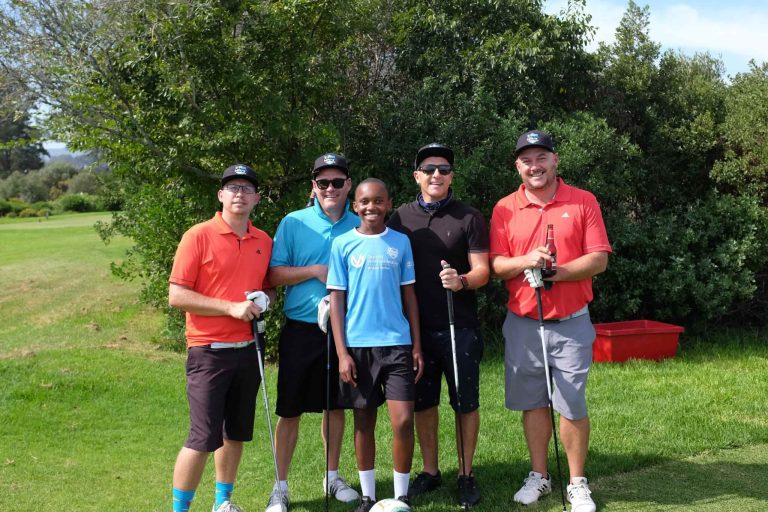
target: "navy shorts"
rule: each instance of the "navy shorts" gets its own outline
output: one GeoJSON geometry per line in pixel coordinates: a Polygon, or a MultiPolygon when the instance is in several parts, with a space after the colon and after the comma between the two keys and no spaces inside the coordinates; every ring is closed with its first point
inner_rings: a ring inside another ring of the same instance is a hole
{"type": "Polygon", "coordinates": [[[371,408],[377,408],[387,400],[408,401],[414,401],[415,393],[412,348],[409,344],[394,346],[361,348],[355,347],[347,348],[355,363],[357,374],[356,387],[338,380],[340,387],[339,401],[349,407],[360,409],[371,408]]]}
{"type": "MultiPolygon", "coordinates": [[[[416,395],[415,410],[419,412],[439,405],[443,375],[445,376],[451,405],[454,411],[458,411],[453,366],[453,353],[449,330],[433,330],[421,329],[421,343],[424,362],[424,371],[422,377],[416,384],[416,395]]],[[[461,408],[461,413],[468,413],[479,409],[479,370],[484,348],[483,340],[479,329],[471,328],[455,329],[456,352],[461,408]]]]}
{"type": "Polygon", "coordinates": [[[187,395],[190,413],[190,424],[189,433],[184,446],[200,452],[213,452],[223,445],[223,438],[235,441],[252,441],[256,398],[260,379],[256,346],[252,344],[242,348],[213,349],[207,346],[190,347],[186,364],[187,386],[187,395]]]}
{"type": "MultiPolygon", "coordinates": [[[[306,412],[319,413],[326,409],[327,365],[327,352],[328,336],[317,325],[288,319],[282,330],[278,346],[279,360],[276,411],[277,416],[287,418],[296,417],[306,412]]],[[[332,334],[330,340],[330,409],[339,409],[338,398],[338,359],[332,334]]]]}

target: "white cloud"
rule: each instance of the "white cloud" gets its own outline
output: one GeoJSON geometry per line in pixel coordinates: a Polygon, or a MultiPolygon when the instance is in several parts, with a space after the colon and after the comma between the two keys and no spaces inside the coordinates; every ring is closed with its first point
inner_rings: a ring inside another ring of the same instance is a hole
{"type": "MultiPolygon", "coordinates": [[[[681,50],[688,55],[698,52],[706,52],[723,60],[730,75],[748,70],[748,60],[753,59],[760,63],[768,60],[768,29],[768,2],[755,2],[747,0],[735,0],[729,3],[709,0],[691,0],[673,3],[663,0],[637,0],[637,5],[650,5],[650,22],[649,31],[651,39],[661,44],[663,49],[681,50]]],[[[593,52],[599,42],[611,43],[615,37],[615,31],[628,5],[628,0],[587,0],[586,11],[593,16],[591,23],[597,29],[592,43],[588,49],[593,52]]],[[[568,0],[547,0],[544,4],[545,12],[556,14],[568,7],[568,0]]]]}

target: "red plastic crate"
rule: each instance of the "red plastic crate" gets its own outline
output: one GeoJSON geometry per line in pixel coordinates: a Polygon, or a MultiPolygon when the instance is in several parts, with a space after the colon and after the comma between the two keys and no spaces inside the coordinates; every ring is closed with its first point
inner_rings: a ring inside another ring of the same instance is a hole
{"type": "Polygon", "coordinates": [[[648,359],[658,361],[676,355],[679,335],[684,331],[684,327],[648,320],[629,321],[593,324],[597,335],[593,347],[593,362],[621,362],[630,359],[648,359]]]}

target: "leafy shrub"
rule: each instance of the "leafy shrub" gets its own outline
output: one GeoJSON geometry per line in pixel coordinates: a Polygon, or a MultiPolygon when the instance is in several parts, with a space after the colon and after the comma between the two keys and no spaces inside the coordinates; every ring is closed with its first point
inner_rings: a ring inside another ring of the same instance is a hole
{"type": "Polygon", "coordinates": [[[18,216],[21,218],[37,217],[38,215],[38,211],[33,208],[25,208],[18,213],[18,216]]]}
{"type": "Polygon", "coordinates": [[[6,200],[0,199],[0,216],[4,216],[13,211],[13,208],[11,204],[6,200]]]}
{"type": "Polygon", "coordinates": [[[99,202],[97,197],[85,194],[69,194],[61,197],[57,202],[63,211],[80,212],[84,212],[99,211],[99,202]]]}

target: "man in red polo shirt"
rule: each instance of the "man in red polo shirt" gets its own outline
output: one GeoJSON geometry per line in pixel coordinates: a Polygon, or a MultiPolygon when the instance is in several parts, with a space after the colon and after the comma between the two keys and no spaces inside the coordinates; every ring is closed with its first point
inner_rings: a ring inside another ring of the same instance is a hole
{"type": "Polygon", "coordinates": [[[178,247],[169,281],[169,304],[186,312],[186,333],[188,353],[186,368],[190,423],[188,437],[177,458],[173,478],[173,512],[187,512],[210,454],[214,453],[216,484],[214,512],[236,512],[240,510],[230,500],[244,442],[252,440],[256,398],[260,376],[252,322],[265,311],[274,294],[266,279],[273,244],[268,235],[251,224],[249,215],[260,199],[256,174],[250,167],[240,164],[225,169],[217,196],[223,207],[212,219],[194,226],[185,233],[178,247]],[[259,301],[246,300],[246,292],[265,291],[269,301],[262,294],[259,301]]]}
{"type": "Polygon", "coordinates": [[[559,160],[550,134],[534,130],[522,134],[517,142],[515,165],[523,181],[518,190],[500,200],[493,210],[490,233],[490,262],[494,275],[503,279],[509,292],[508,311],[503,330],[505,342],[506,405],[510,410],[523,410],[523,427],[533,467],[522,488],[513,496],[516,502],[530,504],[551,491],[551,480],[547,470],[547,450],[552,431],[548,408],[548,396],[538,318],[535,288],[542,286],[541,268],[554,258],[545,246],[546,226],[553,224],[557,251],[555,275],[546,279],[553,282],[552,287],[542,292],[542,299],[548,360],[554,381],[553,407],[560,413],[560,434],[567,455],[570,477],[568,496],[573,512],[594,512],[595,508],[584,472],[590,429],[585,396],[585,391],[595,335],[588,313],[588,305],[592,298],[592,277],[605,271],[611,249],[598,203],[592,193],[567,185],[556,173],[559,160]]]}

